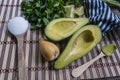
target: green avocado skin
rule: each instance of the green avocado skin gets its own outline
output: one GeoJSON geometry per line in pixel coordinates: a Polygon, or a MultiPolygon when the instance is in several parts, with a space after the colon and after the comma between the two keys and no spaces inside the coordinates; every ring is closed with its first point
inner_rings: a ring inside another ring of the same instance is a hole
{"type": "Polygon", "coordinates": [[[98,26],[94,25],[87,25],[81,28],[75,33],[73,35],[70,39],[68,43],[67,44],[67,45],[61,54],[55,62],[54,64],[54,68],[56,69],[60,69],[64,68],[74,61],[78,59],[79,59],[84,56],[88,53],[100,42],[102,38],[102,34],[101,30],[98,26]]]}
{"type": "Polygon", "coordinates": [[[89,21],[88,18],[73,18],[75,19],[71,18],[59,18],[61,19],[56,19],[50,22],[45,29],[45,33],[46,37],[53,41],[60,41],[72,35],[79,29],[87,24],[88,24],[89,21]],[[72,24],[73,23],[75,24],[72,24]]]}

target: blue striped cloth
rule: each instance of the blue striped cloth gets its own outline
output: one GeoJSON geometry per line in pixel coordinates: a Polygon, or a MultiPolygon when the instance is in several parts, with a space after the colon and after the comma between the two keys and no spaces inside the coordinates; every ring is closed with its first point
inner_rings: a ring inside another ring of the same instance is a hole
{"type": "Polygon", "coordinates": [[[120,28],[120,16],[117,15],[113,13],[108,5],[101,0],[84,0],[84,6],[86,15],[89,19],[89,21],[92,25],[93,24],[97,25],[101,28],[103,35],[109,30],[112,30],[113,28],[116,29],[120,28]]]}

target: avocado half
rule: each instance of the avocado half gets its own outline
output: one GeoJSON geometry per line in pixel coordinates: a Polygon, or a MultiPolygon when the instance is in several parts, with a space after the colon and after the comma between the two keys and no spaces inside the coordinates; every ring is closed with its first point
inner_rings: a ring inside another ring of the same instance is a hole
{"type": "Polygon", "coordinates": [[[59,69],[63,68],[75,60],[82,57],[88,53],[89,53],[90,50],[94,47],[101,41],[102,35],[101,31],[99,27],[95,25],[87,25],[85,26],[80,29],[72,36],[70,40],[67,44],[67,45],[63,51],[60,56],[55,62],[54,67],[55,69],[59,69]]]}
{"type": "Polygon", "coordinates": [[[80,28],[88,23],[88,18],[59,18],[61,19],[56,19],[50,22],[45,29],[45,35],[50,39],[54,41],[59,41],[66,38],[70,36],[74,33],[80,28]]]}

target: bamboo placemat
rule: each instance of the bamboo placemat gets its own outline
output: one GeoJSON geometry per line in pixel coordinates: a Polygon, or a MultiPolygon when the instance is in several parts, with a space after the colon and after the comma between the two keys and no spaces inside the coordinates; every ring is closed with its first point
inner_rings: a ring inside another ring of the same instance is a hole
{"type": "MultiPolygon", "coordinates": [[[[64,69],[58,70],[54,70],[53,68],[54,60],[53,62],[49,62],[45,61],[43,57],[40,55],[39,50],[39,46],[38,41],[40,37],[44,37],[44,36],[41,31],[42,30],[33,30],[35,31],[28,30],[28,31],[24,37],[24,51],[26,55],[26,62],[28,66],[28,73],[29,79],[27,80],[72,80],[89,79],[104,78],[111,77],[120,76],[120,34],[120,30],[115,30],[108,32],[106,36],[103,37],[102,41],[85,56],[73,62],[68,66],[64,69]],[[109,43],[115,44],[117,47],[118,48],[114,54],[110,57],[105,57],[99,60],[89,67],[81,76],[77,78],[73,78],[71,75],[71,73],[72,69],[90,60],[99,54],[100,52],[101,47],[106,44],[110,44],[109,43]]],[[[20,4],[22,0],[0,0],[0,80],[18,80],[16,79],[17,73],[17,60],[16,41],[15,37],[10,34],[7,29],[7,24],[8,20],[14,17],[19,16],[23,16],[21,12],[20,4]]],[[[58,44],[62,52],[63,48],[64,50],[65,44],[66,43],[67,43],[69,39],[66,39],[58,44]]]]}

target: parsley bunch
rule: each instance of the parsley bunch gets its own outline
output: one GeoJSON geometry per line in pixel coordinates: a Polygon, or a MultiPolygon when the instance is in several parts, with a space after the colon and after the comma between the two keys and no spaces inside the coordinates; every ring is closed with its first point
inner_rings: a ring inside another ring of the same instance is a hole
{"type": "Polygon", "coordinates": [[[21,7],[23,14],[27,20],[31,23],[31,29],[40,29],[42,27],[46,27],[49,22],[54,19],[60,18],[61,17],[65,17],[64,4],[62,0],[31,0],[28,2],[23,1],[21,4],[21,7]]]}

